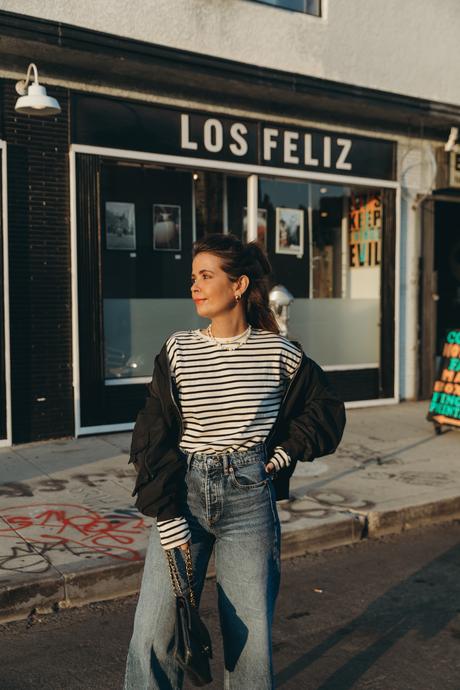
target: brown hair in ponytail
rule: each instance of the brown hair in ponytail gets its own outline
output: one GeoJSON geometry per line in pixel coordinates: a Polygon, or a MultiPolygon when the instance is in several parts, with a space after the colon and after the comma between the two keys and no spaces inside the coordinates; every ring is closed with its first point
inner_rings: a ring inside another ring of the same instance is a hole
{"type": "Polygon", "coordinates": [[[268,278],[271,272],[271,267],[266,254],[260,245],[256,242],[251,242],[245,245],[234,235],[217,233],[205,235],[204,238],[194,243],[193,248],[193,258],[204,252],[212,254],[220,258],[223,270],[227,273],[231,281],[236,281],[240,276],[245,275],[249,278],[249,285],[243,296],[247,321],[251,326],[279,334],[279,329],[274,315],[269,305],[268,278]]]}

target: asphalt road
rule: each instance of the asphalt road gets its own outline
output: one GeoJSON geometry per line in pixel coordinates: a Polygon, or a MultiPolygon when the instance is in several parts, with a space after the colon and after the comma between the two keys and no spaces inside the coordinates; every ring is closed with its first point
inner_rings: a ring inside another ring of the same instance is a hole
{"type": "MultiPolygon", "coordinates": [[[[460,523],[453,523],[439,527],[408,532],[401,536],[341,548],[284,562],[282,584],[274,630],[274,647],[277,688],[288,690],[460,690],[460,523]]],[[[117,690],[121,688],[136,599],[132,598],[103,603],[0,626],[0,690],[77,690],[117,690]]],[[[202,613],[212,632],[215,650],[214,670],[215,682],[208,687],[212,690],[222,690],[222,654],[219,648],[214,581],[210,580],[204,595],[202,613]]]]}

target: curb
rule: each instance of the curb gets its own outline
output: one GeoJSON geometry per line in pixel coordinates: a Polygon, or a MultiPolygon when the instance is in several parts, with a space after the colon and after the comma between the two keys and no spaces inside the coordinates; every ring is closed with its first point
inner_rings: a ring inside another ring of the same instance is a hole
{"type": "Polygon", "coordinates": [[[367,534],[368,538],[377,538],[391,534],[398,534],[408,529],[460,519],[460,495],[423,504],[406,507],[394,510],[382,511],[370,511],[367,515],[367,534]]]}
{"type": "MultiPolygon", "coordinates": [[[[137,561],[112,564],[101,564],[47,578],[42,577],[37,581],[24,580],[0,589],[0,622],[4,623],[28,618],[36,614],[44,614],[64,608],[78,607],[93,602],[109,600],[136,594],[139,590],[144,564],[144,558],[137,561]]],[[[460,495],[428,503],[391,510],[362,512],[350,510],[346,513],[338,513],[338,518],[325,524],[284,532],[282,539],[282,560],[337,547],[356,543],[365,539],[376,539],[389,535],[399,534],[409,529],[460,519],[460,495]]],[[[212,558],[208,568],[207,579],[215,576],[214,562],[212,558]]]]}
{"type": "Polygon", "coordinates": [[[282,537],[281,559],[285,560],[299,556],[358,542],[362,540],[366,522],[366,518],[360,515],[339,513],[336,520],[320,525],[284,533],[282,537]]]}

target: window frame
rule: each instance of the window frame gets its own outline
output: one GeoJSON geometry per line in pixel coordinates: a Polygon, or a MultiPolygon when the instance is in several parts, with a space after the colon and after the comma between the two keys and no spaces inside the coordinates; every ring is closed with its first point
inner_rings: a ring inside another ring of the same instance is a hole
{"type": "MultiPolygon", "coordinates": [[[[320,19],[323,18],[323,4],[324,0],[317,0],[319,6],[318,13],[312,12],[307,9],[307,4],[308,0],[303,0],[304,5],[304,9],[295,9],[295,8],[272,4],[269,0],[248,0],[254,2],[278,9],[293,12],[304,14],[313,17],[320,19]]],[[[281,2],[284,0],[280,0],[281,2]]]]}
{"type": "MultiPolygon", "coordinates": [[[[98,160],[108,157],[131,161],[147,161],[152,164],[167,164],[194,169],[198,168],[247,175],[248,195],[248,241],[257,238],[257,184],[259,175],[320,182],[374,187],[396,191],[391,215],[392,251],[386,258],[389,279],[395,281],[386,294],[386,315],[391,319],[392,329],[381,329],[389,342],[385,342],[386,358],[390,360],[381,383],[382,389],[388,391],[385,397],[346,397],[348,408],[397,403],[399,399],[399,322],[400,318],[399,299],[400,269],[401,188],[400,181],[304,170],[293,170],[289,168],[204,159],[95,145],[71,143],[69,150],[71,231],[72,323],[75,436],[81,436],[89,434],[131,430],[134,424],[125,420],[134,418],[134,410],[138,410],[143,400],[143,381],[128,379],[126,385],[105,386],[101,372],[101,346],[94,347],[95,333],[97,341],[100,325],[100,307],[98,273],[98,245],[100,241],[100,223],[98,208],[98,160]],[[87,259],[92,259],[95,269],[92,273],[85,268],[87,259]]],[[[347,385],[359,379],[360,372],[347,366],[344,370],[340,368],[329,372],[329,376],[346,377],[347,385]]],[[[357,396],[364,390],[364,384],[357,387],[357,396]]]]}

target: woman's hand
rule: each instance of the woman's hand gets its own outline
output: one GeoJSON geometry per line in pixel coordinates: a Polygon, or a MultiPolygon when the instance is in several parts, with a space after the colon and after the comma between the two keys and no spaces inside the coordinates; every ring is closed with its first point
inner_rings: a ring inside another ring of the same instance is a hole
{"type": "Polygon", "coordinates": [[[287,453],[282,446],[276,446],[270,459],[265,466],[266,472],[273,476],[277,472],[285,467],[289,466],[290,462],[290,457],[287,453]]]}
{"type": "Polygon", "coordinates": [[[189,548],[190,544],[190,540],[185,543],[180,545],[180,547],[179,547],[182,551],[186,551],[189,548]]]}

